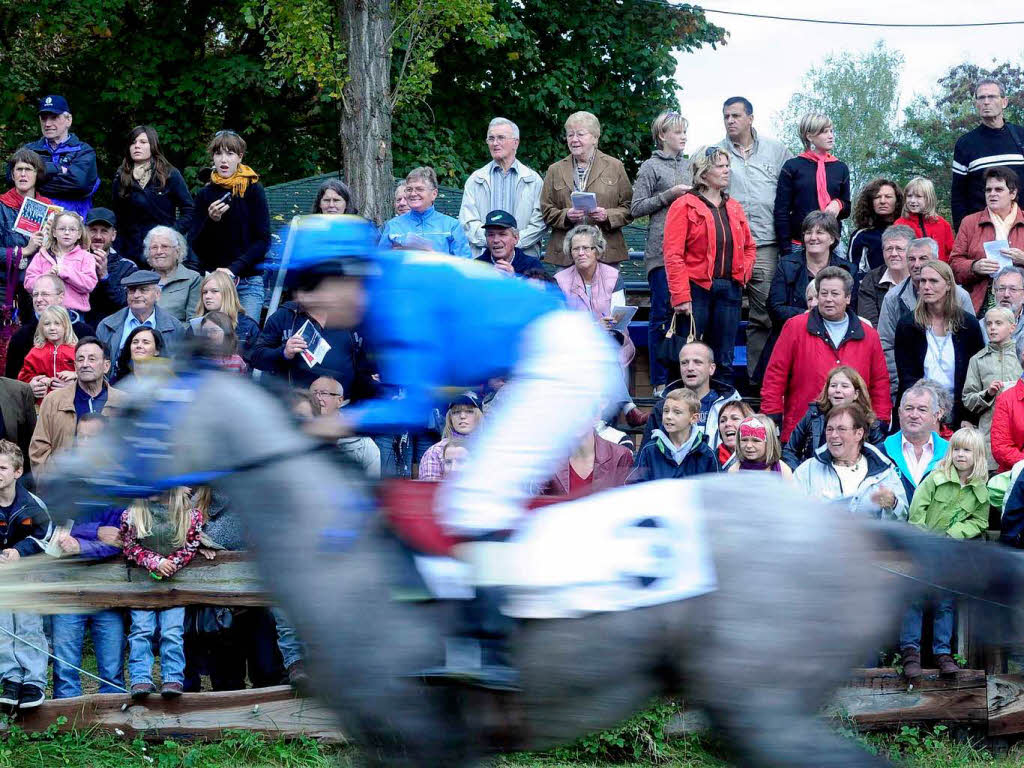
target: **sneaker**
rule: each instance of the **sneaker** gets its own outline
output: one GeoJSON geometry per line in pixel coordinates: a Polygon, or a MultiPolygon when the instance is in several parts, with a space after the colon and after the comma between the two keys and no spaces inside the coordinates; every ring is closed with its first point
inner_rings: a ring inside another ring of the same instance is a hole
{"type": "Polygon", "coordinates": [[[43,702],[45,698],[44,691],[36,685],[28,684],[21,685],[21,691],[17,707],[21,710],[31,709],[39,707],[43,702]]]}
{"type": "Polygon", "coordinates": [[[156,693],[157,690],[155,686],[152,682],[142,682],[131,685],[130,695],[133,700],[143,699],[144,698],[151,694],[156,693]]]}
{"type": "Polygon", "coordinates": [[[303,662],[299,660],[290,665],[287,669],[287,676],[289,685],[298,692],[304,695],[308,694],[310,686],[310,677],[305,671],[303,662]]]}
{"type": "Polygon", "coordinates": [[[21,695],[21,684],[10,680],[4,680],[2,686],[2,691],[0,691],[0,706],[17,707],[19,703],[21,695]]]}
{"type": "Polygon", "coordinates": [[[163,698],[168,699],[176,698],[181,696],[183,692],[183,687],[182,683],[176,682],[164,682],[161,687],[160,694],[163,698]]]}

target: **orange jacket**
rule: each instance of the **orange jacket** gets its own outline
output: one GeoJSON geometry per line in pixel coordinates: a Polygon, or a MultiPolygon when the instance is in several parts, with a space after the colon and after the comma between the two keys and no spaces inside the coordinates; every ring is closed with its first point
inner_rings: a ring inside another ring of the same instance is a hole
{"type": "MultiPolygon", "coordinates": [[[[667,214],[664,231],[663,252],[672,307],[691,300],[690,282],[695,283],[705,289],[710,289],[713,277],[716,241],[714,220],[710,209],[694,194],[685,194],[672,203],[667,214]]],[[[726,197],[726,209],[733,241],[732,278],[744,286],[750,278],[756,254],[756,245],[741,205],[732,198],[726,197]]]]}

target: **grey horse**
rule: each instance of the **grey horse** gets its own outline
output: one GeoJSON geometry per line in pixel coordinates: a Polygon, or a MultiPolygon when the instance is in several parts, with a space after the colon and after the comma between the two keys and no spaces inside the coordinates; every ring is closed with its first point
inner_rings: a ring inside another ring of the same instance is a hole
{"type": "MultiPolygon", "coordinates": [[[[981,597],[1012,601],[1024,575],[1020,555],[1010,550],[916,534],[908,526],[859,520],[832,510],[763,475],[750,473],[679,482],[703,517],[718,583],[714,593],[665,605],[583,618],[523,621],[515,636],[516,660],[522,671],[523,693],[511,695],[422,686],[407,675],[437,662],[453,609],[442,601],[414,604],[392,601],[390,587],[406,564],[403,553],[377,522],[372,496],[363,483],[324,454],[315,453],[276,398],[254,384],[226,374],[203,375],[192,402],[181,410],[180,425],[168,434],[172,468],[182,474],[235,468],[212,481],[244,512],[267,586],[291,619],[308,647],[308,666],[318,695],[337,713],[344,732],[359,744],[371,766],[468,766],[490,750],[540,750],[616,724],[660,694],[682,694],[690,705],[702,707],[745,765],[818,768],[885,765],[885,761],[834,735],[817,715],[830,694],[871,651],[891,639],[895,613],[927,583],[940,582],[981,597]],[[897,577],[873,564],[880,558],[903,562],[917,581],[897,577]]],[[[91,444],[64,472],[93,473],[117,451],[108,441],[125,429],[115,424],[104,439],[91,444]]]]}

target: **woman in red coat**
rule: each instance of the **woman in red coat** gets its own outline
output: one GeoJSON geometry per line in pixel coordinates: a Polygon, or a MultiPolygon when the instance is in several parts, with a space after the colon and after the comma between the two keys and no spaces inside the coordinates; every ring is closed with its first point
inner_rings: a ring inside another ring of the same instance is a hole
{"type": "Polygon", "coordinates": [[[853,277],[842,268],[832,266],[820,270],[815,279],[819,304],[808,312],[792,318],[785,323],[766,370],[762,390],[761,411],[781,423],[781,440],[786,442],[794,428],[821,391],[828,373],[835,366],[850,365],[866,380],[877,418],[884,424],[891,418],[890,383],[885,359],[877,332],[859,319],[849,307],[853,286],[853,277]]]}
{"type": "Polygon", "coordinates": [[[991,441],[992,455],[998,464],[998,472],[1008,471],[1019,461],[1024,460],[1024,381],[1018,380],[1013,387],[1000,393],[996,399],[991,427],[991,441]]]}
{"type": "Polygon", "coordinates": [[[663,252],[671,302],[675,311],[692,315],[697,335],[712,349],[719,376],[724,383],[731,384],[734,345],[741,314],[742,292],[752,273],[756,250],[756,246],[742,207],[725,193],[730,181],[730,158],[726,151],[717,146],[696,152],[693,161],[693,189],[673,202],[666,217],[663,242],[663,252]]]}

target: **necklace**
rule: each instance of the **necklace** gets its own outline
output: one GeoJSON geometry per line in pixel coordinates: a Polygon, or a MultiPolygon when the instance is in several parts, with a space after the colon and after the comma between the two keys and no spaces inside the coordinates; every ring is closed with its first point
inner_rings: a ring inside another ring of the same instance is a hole
{"type": "Polygon", "coordinates": [[[856,459],[851,461],[840,459],[833,457],[833,464],[837,466],[846,467],[855,467],[861,460],[863,456],[858,456],[856,459]]]}

